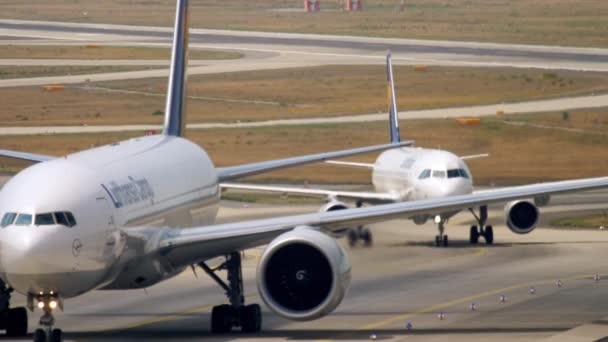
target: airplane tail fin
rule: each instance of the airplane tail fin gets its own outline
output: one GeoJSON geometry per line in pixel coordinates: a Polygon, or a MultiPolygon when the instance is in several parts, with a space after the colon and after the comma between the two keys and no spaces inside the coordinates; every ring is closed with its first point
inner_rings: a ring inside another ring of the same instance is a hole
{"type": "Polygon", "coordinates": [[[183,136],[185,132],[186,120],[186,89],[188,58],[189,28],[189,9],[188,0],[177,0],[174,36],[173,41],[170,74],[168,83],[163,134],[170,136],[183,136]]]}
{"type": "Polygon", "coordinates": [[[399,125],[398,114],[394,87],[393,72],[391,57],[390,51],[387,55],[386,64],[387,62],[387,86],[389,106],[389,124],[390,142],[393,143],[401,141],[399,125]]]}

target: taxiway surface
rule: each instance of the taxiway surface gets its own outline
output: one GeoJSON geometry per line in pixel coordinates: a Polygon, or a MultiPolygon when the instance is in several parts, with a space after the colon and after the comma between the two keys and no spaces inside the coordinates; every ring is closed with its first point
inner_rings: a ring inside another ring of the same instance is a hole
{"type": "MultiPolygon", "coordinates": [[[[374,225],[375,243],[373,248],[353,248],[348,251],[351,258],[353,277],[351,289],[341,306],[330,316],[317,321],[300,323],[283,320],[264,307],[263,331],[258,335],[245,336],[238,334],[213,336],[208,332],[211,306],[224,302],[222,291],[202,272],[198,272],[198,278],[190,271],[144,291],[95,292],[65,302],[66,312],[57,315],[58,324],[65,330],[69,340],[85,341],[182,340],[234,341],[333,340],[339,341],[368,340],[373,332],[382,340],[452,340],[469,341],[474,338],[486,341],[576,340],[591,341],[607,336],[608,298],[608,230],[562,230],[545,228],[547,220],[567,210],[603,210],[608,191],[555,197],[556,207],[548,207],[541,228],[528,235],[520,236],[511,233],[502,223],[501,208],[493,208],[491,220],[495,227],[496,245],[468,245],[468,227],[471,217],[465,212],[453,219],[448,226],[451,246],[447,248],[434,248],[430,242],[436,233],[432,223],[421,227],[404,220],[395,221],[374,225]],[[592,277],[595,273],[606,276],[606,280],[594,281],[592,277]],[[556,285],[557,280],[564,282],[562,288],[556,285]],[[439,312],[444,312],[444,319],[438,319],[439,312]],[[408,322],[412,324],[411,330],[405,329],[408,322]],[[503,302],[499,300],[501,294],[507,299],[503,302]],[[474,302],[476,311],[469,308],[474,302]],[[533,286],[536,294],[529,293],[533,286]]],[[[292,206],[248,205],[225,201],[219,215],[223,222],[317,210],[315,206],[292,206]]],[[[248,302],[259,302],[254,277],[256,262],[263,248],[247,251],[244,272],[248,302]]],[[[34,325],[38,315],[32,315],[29,322],[34,325]]]]}

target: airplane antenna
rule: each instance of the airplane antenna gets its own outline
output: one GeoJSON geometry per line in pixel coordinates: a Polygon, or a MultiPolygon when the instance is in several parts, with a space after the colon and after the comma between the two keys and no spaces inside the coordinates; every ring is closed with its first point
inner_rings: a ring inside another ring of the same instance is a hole
{"type": "Polygon", "coordinates": [[[175,23],[170,73],[167,90],[167,96],[165,112],[165,118],[163,134],[170,136],[183,136],[185,132],[186,118],[186,89],[188,60],[189,24],[188,0],[177,0],[175,23]]]}

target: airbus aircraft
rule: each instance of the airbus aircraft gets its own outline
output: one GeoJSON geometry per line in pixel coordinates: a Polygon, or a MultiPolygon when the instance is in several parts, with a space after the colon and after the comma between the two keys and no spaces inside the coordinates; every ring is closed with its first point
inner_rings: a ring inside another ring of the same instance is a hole
{"type": "Polygon", "coordinates": [[[10,307],[11,293],[15,291],[26,296],[28,310],[41,310],[40,327],[34,331],[34,341],[62,341],[62,331],[56,328],[53,310],[62,310],[69,304],[66,300],[94,290],[124,290],[145,288],[175,276],[192,265],[200,267],[225,290],[229,303],[212,308],[211,329],[213,333],[225,333],[237,328],[244,332],[256,332],[261,329],[262,319],[259,304],[245,304],[240,251],[266,244],[257,269],[257,285],[261,298],[272,311],[287,319],[304,321],[317,319],[331,313],[341,302],[349,286],[351,270],[347,255],[331,234],[351,226],[437,212],[447,212],[486,204],[555,193],[588,190],[608,187],[608,178],[585,179],[541,184],[442,198],[382,205],[364,208],[289,216],[224,224],[214,224],[219,202],[219,183],[259,173],[314,161],[395,147],[390,145],[264,162],[232,167],[216,168],[204,150],[182,137],[185,127],[185,89],[188,37],[188,0],[177,0],[176,19],[165,121],[163,134],[128,140],[62,157],[0,150],[0,155],[38,162],[9,180],[0,193],[0,327],[10,335],[25,335],[28,331],[27,309],[10,307]],[[225,262],[217,268],[209,268],[207,261],[220,256],[225,256],[225,262]],[[217,274],[224,269],[228,275],[226,281],[217,274]]]}
{"type": "MultiPolygon", "coordinates": [[[[377,204],[442,198],[473,193],[473,178],[464,160],[488,156],[483,154],[460,157],[448,151],[442,150],[411,147],[398,148],[382,152],[373,164],[368,163],[337,161],[326,161],[331,164],[372,170],[372,182],[375,192],[361,192],[339,191],[237,183],[220,183],[221,188],[301,194],[327,197],[329,202],[319,210],[323,212],[347,209],[349,207],[339,199],[355,199],[358,207],[365,203],[377,204]]],[[[510,230],[518,234],[527,234],[534,230],[538,222],[539,216],[538,206],[548,204],[548,196],[537,196],[533,202],[521,199],[508,203],[505,209],[506,223],[510,230]]],[[[391,143],[401,142],[391,57],[390,52],[386,58],[389,108],[389,134],[391,143]]],[[[448,237],[445,233],[445,223],[461,210],[436,212],[429,214],[415,215],[410,217],[416,224],[423,225],[431,218],[437,226],[439,234],[435,238],[435,246],[448,246],[448,237]]],[[[481,205],[478,213],[470,209],[478,224],[470,226],[470,244],[477,244],[480,237],[484,237],[487,244],[492,244],[494,239],[493,227],[486,224],[488,216],[487,205],[481,205]]],[[[347,232],[351,247],[359,240],[363,240],[366,246],[372,243],[372,234],[369,229],[360,226],[347,232]]]]}

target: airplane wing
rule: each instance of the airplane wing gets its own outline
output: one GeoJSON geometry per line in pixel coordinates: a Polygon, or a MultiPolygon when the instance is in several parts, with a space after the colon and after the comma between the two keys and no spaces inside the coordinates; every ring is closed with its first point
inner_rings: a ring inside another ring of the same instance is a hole
{"type": "Polygon", "coordinates": [[[57,158],[55,157],[46,155],[15,151],[7,150],[0,150],[0,157],[7,157],[17,159],[34,162],[42,162],[51,160],[57,158]]]}
{"type": "Polygon", "coordinates": [[[412,142],[407,141],[402,142],[392,143],[387,144],[330,152],[316,154],[290,158],[266,161],[262,162],[229,167],[222,167],[217,169],[219,181],[223,182],[240,178],[277,170],[281,169],[330,159],[386,150],[406,146],[412,142]]]}
{"type": "Polygon", "coordinates": [[[489,157],[489,153],[483,153],[485,154],[470,155],[464,156],[460,156],[460,159],[464,160],[468,160],[482,158],[489,157]]]}
{"type": "Polygon", "coordinates": [[[266,219],[182,229],[154,229],[155,234],[159,234],[155,245],[148,251],[156,253],[175,267],[186,266],[216,256],[265,244],[284,232],[300,226],[318,227],[332,231],[340,230],[357,225],[363,225],[422,214],[456,210],[544,195],[608,188],[608,177],[604,177],[535,184],[498,189],[473,194],[418,201],[404,202],[352,209],[281,217],[266,219]]]}
{"type": "Polygon", "coordinates": [[[368,169],[372,169],[374,168],[374,164],[368,163],[355,162],[337,161],[333,160],[329,160],[324,163],[335,165],[364,168],[368,169]]]}
{"type": "Polygon", "coordinates": [[[396,195],[388,193],[366,192],[340,191],[320,189],[312,189],[292,187],[274,186],[234,183],[221,183],[220,187],[224,189],[235,189],[284,193],[288,193],[335,198],[358,199],[363,199],[384,202],[394,202],[400,198],[396,195]]]}

